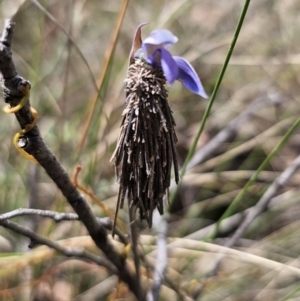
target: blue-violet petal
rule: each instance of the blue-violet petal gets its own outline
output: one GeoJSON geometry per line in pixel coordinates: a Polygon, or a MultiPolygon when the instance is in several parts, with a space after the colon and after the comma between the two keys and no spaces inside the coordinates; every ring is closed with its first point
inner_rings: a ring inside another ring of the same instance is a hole
{"type": "Polygon", "coordinates": [[[173,56],[173,58],[178,66],[178,70],[179,70],[177,79],[182,82],[182,83],[186,88],[192,92],[201,96],[204,98],[208,98],[208,97],[197,74],[193,67],[192,68],[191,64],[181,57],[173,56]]]}
{"type": "Polygon", "coordinates": [[[147,57],[148,56],[149,56],[155,52],[155,50],[170,46],[170,45],[175,44],[178,40],[178,38],[172,34],[173,33],[168,30],[164,29],[159,29],[161,30],[156,30],[152,31],[148,37],[144,40],[142,46],[143,50],[147,57]]]}
{"type": "Polygon", "coordinates": [[[169,51],[163,48],[156,50],[156,52],[160,52],[161,58],[160,56],[160,61],[163,72],[169,84],[173,84],[176,79],[178,78],[179,74],[179,70],[175,60],[173,58],[169,51]]]}
{"type": "Polygon", "coordinates": [[[163,44],[166,45],[170,45],[175,44],[178,40],[178,39],[171,31],[164,29],[159,29],[151,32],[148,37],[144,39],[143,43],[148,44],[159,45],[163,44]]]}

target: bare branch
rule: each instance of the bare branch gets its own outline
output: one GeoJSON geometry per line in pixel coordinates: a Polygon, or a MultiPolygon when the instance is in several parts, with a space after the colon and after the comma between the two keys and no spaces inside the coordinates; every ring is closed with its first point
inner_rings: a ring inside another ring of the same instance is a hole
{"type": "Polygon", "coordinates": [[[106,268],[110,271],[116,274],[118,273],[115,267],[106,260],[90,252],[89,252],[82,248],[78,247],[74,248],[61,246],[61,245],[34,232],[29,229],[7,219],[5,220],[0,220],[0,225],[13,231],[29,238],[36,243],[40,244],[45,245],[63,254],[68,257],[75,257],[94,262],[95,263],[106,268]]]}
{"type": "Polygon", "coordinates": [[[11,50],[12,38],[15,25],[14,23],[9,20],[5,20],[5,27],[2,34],[0,41],[0,68],[4,78],[12,78],[16,76],[17,76],[17,71],[16,73],[15,67],[12,61],[8,61],[10,62],[5,61],[5,57],[10,56],[11,56],[11,50]]]}
{"type": "MultiPolygon", "coordinates": [[[[58,161],[54,154],[50,150],[45,143],[40,134],[38,127],[36,125],[32,130],[25,134],[26,144],[24,150],[35,158],[39,164],[43,167],[49,176],[56,184],[68,201],[88,231],[95,243],[103,252],[107,257],[117,268],[120,279],[126,283],[131,291],[134,293],[138,300],[144,300],[143,293],[139,293],[141,288],[137,288],[135,278],[129,270],[126,262],[122,257],[115,249],[109,240],[106,230],[97,220],[88,204],[73,184],[69,176],[58,161]]],[[[0,71],[3,77],[2,84],[4,91],[4,98],[12,107],[19,103],[22,96],[20,90],[18,89],[21,82],[25,80],[17,75],[13,64],[10,46],[14,24],[13,22],[7,20],[0,44],[0,71]]],[[[30,104],[28,101],[27,104],[15,114],[22,128],[31,123],[33,119],[30,108],[30,104]]],[[[1,221],[2,225],[5,221],[1,221]]]]}
{"type": "MultiPolygon", "coordinates": [[[[0,215],[0,220],[10,219],[16,217],[20,216],[33,215],[50,218],[54,220],[55,222],[66,221],[73,221],[80,220],[77,214],[73,213],[68,213],[46,210],[27,208],[19,208],[17,209],[0,215]]],[[[97,221],[107,230],[112,230],[113,223],[111,219],[108,217],[102,218],[96,217],[97,221]]],[[[124,236],[122,232],[117,229],[115,229],[115,233],[119,238],[122,243],[127,244],[128,242],[128,238],[124,236]]]]}
{"type": "MultiPolygon", "coordinates": [[[[71,213],[56,212],[54,211],[37,209],[27,208],[19,208],[17,209],[0,215],[0,220],[4,220],[9,219],[20,216],[33,215],[37,215],[50,218],[57,222],[59,222],[63,220],[77,220],[79,219],[77,214],[71,213]]],[[[106,219],[107,218],[103,219],[106,220],[106,219]]]]}

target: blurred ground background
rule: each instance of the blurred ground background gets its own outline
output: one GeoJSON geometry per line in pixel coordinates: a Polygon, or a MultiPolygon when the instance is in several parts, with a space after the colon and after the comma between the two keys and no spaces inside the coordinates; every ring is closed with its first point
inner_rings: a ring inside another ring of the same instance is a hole
{"type": "MultiPolygon", "coordinates": [[[[240,36],[212,111],[198,145],[196,154],[236,118],[240,116],[240,121],[234,125],[226,140],[215,149],[201,162],[194,158],[171,207],[169,236],[181,238],[170,254],[169,278],[180,288],[185,296],[190,296],[202,286],[202,293],[197,300],[300,300],[299,223],[300,202],[299,193],[299,172],[294,176],[272,201],[267,211],[254,221],[235,247],[241,253],[228,255],[223,259],[219,273],[211,278],[203,277],[210,263],[216,259],[217,250],[195,243],[205,238],[205,227],[216,223],[226,209],[254,172],[298,117],[300,84],[299,69],[300,60],[299,49],[300,3],[296,0],[252,0],[240,36]],[[202,229],[193,246],[188,245],[186,237],[202,229]]],[[[99,81],[123,1],[119,0],[14,1],[2,0],[0,4],[0,26],[6,18],[13,18],[16,22],[13,44],[13,55],[19,74],[32,83],[31,103],[39,112],[39,126],[46,142],[71,175],[77,163],[83,165],[80,180],[114,212],[118,188],[113,166],[109,161],[117,140],[125,96],[123,89],[131,43],[137,24],[149,22],[143,29],[143,37],[155,28],[168,28],[179,37],[179,42],[170,49],[173,54],[185,57],[196,69],[209,96],[225,59],[244,1],[193,0],[146,1],[130,0],[119,35],[112,61],[108,68],[87,134],[84,131],[92,100],[96,92],[94,82],[99,81]],[[37,2],[41,4],[65,32],[39,8],[37,2]],[[67,32],[73,40],[68,40],[67,32]]],[[[28,240],[0,228],[0,300],[105,300],[116,285],[117,279],[95,265],[38,250],[28,251],[28,240]]],[[[0,214],[21,207],[29,207],[72,212],[63,197],[41,168],[34,166],[17,153],[12,144],[12,137],[19,129],[15,117],[2,113],[0,121],[0,214]]],[[[177,125],[179,162],[183,163],[208,102],[182,88],[179,82],[169,88],[169,100],[177,125]]],[[[254,205],[273,181],[298,155],[300,148],[300,134],[297,130],[247,192],[235,212],[241,212],[254,205]]],[[[87,234],[79,222],[64,222],[57,224],[47,219],[19,218],[17,221],[54,240],[73,237],[76,243],[92,248],[81,236],[87,234]]],[[[238,225],[234,224],[219,233],[218,237],[212,241],[217,246],[223,245],[238,225]]],[[[156,247],[147,237],[152,234],[142,222],[140,227],[146,253],[156,247]]],[[[169,284],[165,284],[160,300],[175,300],[169,284]]],[[[99,207],[88,200],[98,216],[104,216],[99,207]]],[[[121,210],[119,216],[126,221],[126,213],[121,210]]]]}

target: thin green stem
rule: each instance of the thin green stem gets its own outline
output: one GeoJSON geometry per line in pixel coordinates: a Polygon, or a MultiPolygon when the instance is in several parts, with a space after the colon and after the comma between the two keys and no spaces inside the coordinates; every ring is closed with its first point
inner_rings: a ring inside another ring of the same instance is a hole
{"type": "Polygon", "coordinates": [[[256,171],[251,177],[243,188],[240,192],[235,198],[227,209],[223,214],[216,224],[214,228],[210,234],[205,238],[207,239],[211,239],[215,238],[218,233],[220,225],[223,219],[224,219],[232,215],[240,201],[242,200],[249,187],[256,182],[261,171],[263,171],[269,164],[271,160],[277,153],[285,144],[299,126],[300,124],[300,118],[298,118],[292,126],[283,137],[276,146],[269,154],[265,160],[264,160],[256,171]]]}
{"type": "MultiPolygon", "coordinates": [[[[211,96],[200,125],[193,142],[190,148],[181,170],[181,179],[182,179],[186,172],[187,166],[195,152],[197,144],[202,133],[205,125],[210,113],[213,104],[222,81],[225,73],[237,40],[244,20],[247,12],[247,10],[251,0],[246,0],[242,11],[236,28],[234,34],[233,38],[224,63],[219,75],[211,96]]],[[[179,185],[182,181],[180,180],[176,189],[175,188],[170,197],[170,203],[171,205],[177,193],[179,185]]]]}

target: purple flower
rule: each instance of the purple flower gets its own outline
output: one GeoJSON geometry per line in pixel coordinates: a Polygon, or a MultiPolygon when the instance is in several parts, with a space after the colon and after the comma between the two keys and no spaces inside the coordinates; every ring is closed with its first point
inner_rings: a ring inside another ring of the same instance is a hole
{"type": "Polygon", "coordinates": [[[171,31],[165,29],[153,30],[150,34],[143,42],[141,39],[141,27],[146,24],[141,24],[137,29],[130,58],[132,63],[133,55],[146,60],[148,64],[154,68],[161,67],[166,78],[169,84],[173,84],[177,80],[181,82],[188,90],[205,98],[209,98],[206,93],[196,72],[189,62],[187,62],[184,58],[172,55],[167,49],[170,45],[174,44],[178,41],[177,37],[173,35],[171,31]],[[142,47],[139,50],[138,47],[142,47]]]}

